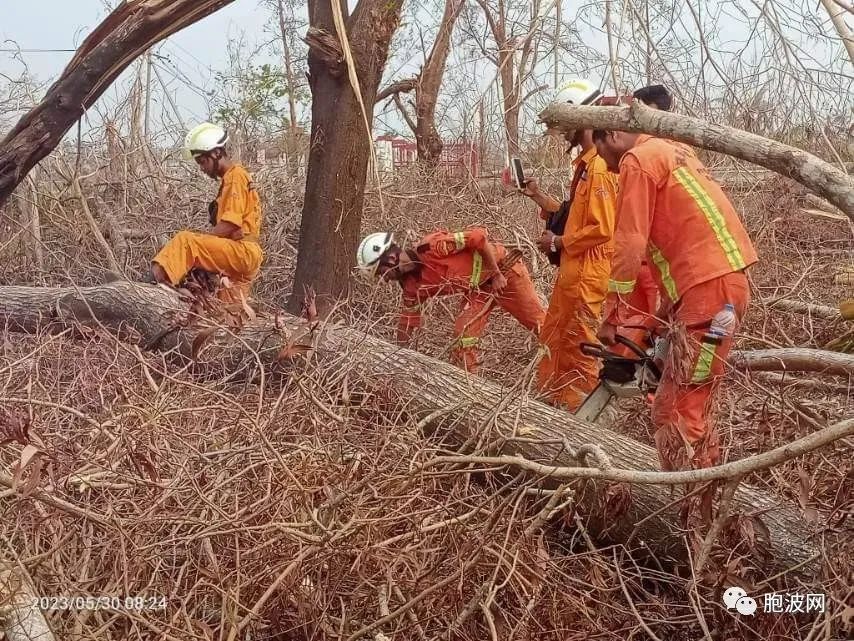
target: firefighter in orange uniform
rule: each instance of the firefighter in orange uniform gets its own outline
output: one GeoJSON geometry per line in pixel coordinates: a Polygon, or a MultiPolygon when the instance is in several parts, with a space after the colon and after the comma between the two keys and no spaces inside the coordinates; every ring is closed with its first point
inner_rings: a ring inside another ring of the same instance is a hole
{"type": "MultiPolygon", "coordinates": [[[[540,338],[547,351],[540,363],[538,374],[538,388],[555,405],[574,412],[586,396],[597,385],[599,364],[595,358],[581,353],[581,342],[594,342],[606,293],[613,246],[612,240],[617,192],[617,176],[608,171],[606,164],[597,154],[590,131],[576,131],[564,134],[570,146],[568,151],[580,145],[580,154],[574,161],[573,177],[567,201],[562,203],[541,191],[535,178],[528,180],[522,193],[534,200],[540,207],[539,216],[548,223],[538,244],[553,264],[559,264],[558,276],[552,294],[540,338]]],[[[598,105],[602,96],[597,87],[587,80],[576,79],[563,86],[556,95],[555,102],[583,105],[598,105]]]]}
{"type": "Polygon", "coordinates": [[[196,268],[229,277],[234,291],[238,289],[247,297],[251,281],[257,276],[263,256],[259,241],[261,210],[259,197],[245,168],[231,160],[226,153],[227,134],[222,128],[210,123],[203,123],[189,132],[185,141],[184,158],[195,160],[201,170],[209,177],[221,181],[218,197],[211,204],[209,210],[212,229],[207,232],[179,231],[152,260],[152,276],[156,282],[173,286],[178,285],[191,269],[196,268]]]}
{"type": "Polygon", "coordinates": [[[463,293],[460,311],[455,322],[455,345],[452,351],[453,361],[473,373],[477,371],[477,345],[495,304],[509,313],[528,329],[537,334],[545,315],[528,272],[521,259],[501,272],[499,265],[508,252],[501,243],[489,242],[487,229],[475,227],[462,231],[452,232],[439,230],[424,237],[415,248],[404,248],[395,243],[391,232],[373,233],[364,238],[357,251],[357,264],[365,275],[398,282],[404,292],[397,334],[398,343],[407,347],[416,329],[421,326],[423,304],[431,297],[463,293]]]}
{"type": "Polygon", "coordinates": [[[658,287],[665,296],[670,328],[664,372],[653,403],[653,420],[656,425],[655,441],[664,470],[713,466],[720,460],[717,436],[710,414],[712,396],[720,381],[734,337],[750,301],[746,269],[759,259],[736,210],[689,146],[646,135],[596,130],[593,135],[599,153],[613,170],[619,170],[619,191],[615,247],[604,320],[598,336],[604,343],[612,345],[617,328],[625,322],[626,312],[624,299],[636,289],[638,272],[645,255],[652,266],[658,287]],[[719,318],[729,318],[727,332],[719,333],[716,329],[719,318]]]}

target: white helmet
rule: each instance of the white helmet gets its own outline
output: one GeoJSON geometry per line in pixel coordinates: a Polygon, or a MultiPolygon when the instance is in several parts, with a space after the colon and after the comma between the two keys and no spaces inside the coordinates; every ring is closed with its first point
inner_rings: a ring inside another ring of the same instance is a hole
{"type": "Polygon", "coordinates": [[[587,79],[573,79],[560,87],[557,92],[553,101],[557,103],[569,103],[577,106],[584,105],[589,105],[596,101],[602,95],[597,86],[587,79]]]}
{"type": "Polygon", "coordinates": [[[379,265],[379,261],[383,254],[390,248],[394,241],[392,232],[378,232],[370,234],[363,239],[360,244],[357,251],[357,265],[364,275],[373,277],[379,265]]]}
{"type": "Polygon", "coordinates": [[[221,126],[206,122],[195,127],[189,131],[185,138],[184,147],[182,151],[185,160],[191,160],[201,154],[209,152],[217,148],[224,148],[229,139],[228,134],[221,126]]]}

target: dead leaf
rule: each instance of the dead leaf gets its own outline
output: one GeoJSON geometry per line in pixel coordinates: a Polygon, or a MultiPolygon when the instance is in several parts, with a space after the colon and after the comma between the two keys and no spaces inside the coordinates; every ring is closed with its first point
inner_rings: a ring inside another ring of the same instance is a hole
{"type": "Polygon", "coordinates": [[[29,431],[30,425],[29,418],[25,412],[17,412],[13,413],[4,409],[0,411],[0,446],[15,442],[26,446],[29,442],[29,431]]]}
{"type": "Polygon", "coordinates": [[[41,480],[41,474],[43,463],[40,456],[35,459],[35,460],[27,480],[18,488],[21,495],[25,497],[29,496],[38,486],[41,480]]]}
{"type": "Polygon", "coordinates": [[[249,306],[247,301],[242,291],[240,291],[240,300],[242,307],[243,312],[245,313],[250,321],[254,321],[256,318],[256,314],[254,310],[249,306]]]}
{"type": "Polygon", "coordinates": [[[43,452],[33,445],[26,445],[23,449],[19,460],[13,467],[14,472],[13,477],[13,489],[30,494],[40,479],[41,464],[40,460],[43,452]],[[33,469],[26,483],[20,485],[25,471],[32,465],[33,469]]]}
{"type": "Polygon", "coordinates": [[[199,332],[193,340],[192,344],[191,355],[193,359],[196,359],[202,347],[218,329],[215,327],[209,327],[199,332]]]}
{"type": "Polygon", "coordinates": [[[311,346],[300,344],[286,344],[279,353],[277,357],[277,361],[282,361],[291,359],[299,355],[303,355],[307,353],[311,350],[311,346]]]}

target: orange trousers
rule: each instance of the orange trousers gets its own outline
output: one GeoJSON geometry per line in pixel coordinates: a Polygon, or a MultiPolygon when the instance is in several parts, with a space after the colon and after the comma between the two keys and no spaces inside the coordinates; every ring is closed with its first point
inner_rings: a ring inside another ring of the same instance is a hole
{"type": "Polygon", "coordinates": [[[196,268],[227,276],[238,287],[251,282],[257,274],[263,257],[263,253],[258,243],[249,241],[236,241],[208,234],[186,231],[181,231],[176,234],[158,253],[152,260],[163,268],[173,285],[177,285],[191,269],[196,268]]]}
{"type": "Polygon", "coordinates": [[[541,341],[548,351],[539,364],[538,379],[539,390],[557,406],[565,407],[569,411],[575,411],[584,399],[598,383],[598,372],[601,364],[596,358],[582,354],[580,347],[582,342],[599,343],[596,336],[610,272],[610,256],[606,254],[603,248],[595,248],[577,257],[562,256],[558,278],[554,287],[540,337],[541,341]]]}
{"type": "Polygon", "coordinates": [[[662,467],[665,471],[714,466],[719,460],[719,444],[713,418],[714,395],[726,370],[726,361],[733,344],[733,338],[748,307],[750,296],[747,278],[743,272],[734,272],[699,284],[686,291],[671,314],[671,329],[668,335],[669,345],[661,380],[652,405],[652,417],[656,428],[655,441],[662,467]],[[719,344],[703,343],[703,337],[707,332],[711,318],[722,309],[727,302],[734,306],[737,318],[735,330],[719,344]]]}
{"type": "Polygon", "coordinates": [[[539,332],[545,316],[545,311],[540,303],[528,270],[523,263],[519,262],[506,272],[507,285],[499,296],[491,296],[488,291],[474,291],[464,296],[459,313],[455,321],[454,336],[456,344],[451,353],[452,361],[474,374],[478,368],[478,348],[479,340],[488,323],[490,314],[496,305],[510,314],[526,328],[535,333],[539,332]]]}

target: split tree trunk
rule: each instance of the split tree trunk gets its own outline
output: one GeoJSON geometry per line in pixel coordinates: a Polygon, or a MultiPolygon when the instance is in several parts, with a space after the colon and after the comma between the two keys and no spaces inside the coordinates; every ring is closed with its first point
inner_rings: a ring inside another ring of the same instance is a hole
{"type": "Polygon", "coordinates": [[[540,115],[540,120],[551,128],[560,130],[597,129],[650,133],[739,158],[760,165],[799,182],[837,207],[854,222],[854,179],[836,167],[805,151],[741,130],[679,114],[651,109],[636,101],[627,107],[583,107],[567,105],[550,105],[540,115]]]}
{"type": "Polygon", "coordinates": [[[435,112],[442,83],[447,59],[449,54],[454,26],[464,6],[464,0],[446,0],[443,17],[434,44],[422,70],[416,88],[416,127],[414,131],[417,147],[418,159],[430,167],[437,167],[443,148],[443,143],[435,125],[435,112]]]}
{"type": "MultiPolygon", "coordinates": [[[[368,164],[373,143],[372,132],[367,130],[361,107],[348,77],[348,69],[342,44],[337,37],[331,0],[311,0],[309,4],[310,27],[306,39],[309,45],[309,83],[312,95],[312,128],[294,288],[288,304],[290,310],[297,313],[301,307],[306,287],[313,288],[317,296],[318,309],[322,313],[347,292],[348,276],[353,265],[359,237],[368,164]]],[[[343,16],[369,127],[373,124],[373,108],[392,37],[399,24],[403,0],[360,0],[350,17],[343,16]]],[[[342,11],[346,11],[347,3],[341,2],[342,11]]]]}
{"type": "MultiPolygon", "coordinates": [[[[434,416],[432,429],[447,431],[447,437],[459,444],[480,438],[497,443],[491,453],[516,455],[547,464],[578,465],[564,445],[574,449],[593,442],[605,450],[615,467],[651,471],[660,469],[655,450],[611,429],[582,421],[569,414],[478,377],[468,376],[463,370],[410,350],[400,348],[349,327],[328,325],[315,334],[312,360],[340,363],[340,353],[350,355],[351,381],[369,386],[378,379],[393,387],[398,396],[407,400],[408,410],[418,417],[434,416]],[[481,434],[485,424],[490,426],[490,435],[481,434]],[[435,418],[437,411],[448,420],[435,418]]],[[[155,347],[189,359],[196,342],[196,372],[214,375],[253,375],[262,365],[269,373],[303,366],[291,359],[279,361],[283,345],[293,344],[306,334],[305,323],[291,316],[277,328],[271,321],[255,320],[234,337],[227,331],[216,331],[199,350],[199,328],[184,329],[176,324],[185,313],[174,294],[162,288],[124,282],[85,288],[0,287],[0,322],[12,329],[33,332],[49,319],[62,328],[79,323],[102,326],[143,347],[155,347]]],[[[606,486],[594,483],[578,495],[589,531],[603,541],[625,542],[638,527],[634,542],[646,547],[662,562],[673,561],[684,562],[685,553],[670,490],[667,486],[637,485],[631,488],[632,500],[625,513],[610,516],[604,501],[606,486]]],[[[733,511],[757,513],[770,532],[769,560],[764,567],[768,574],[804,563],[802,572],[809,574],[816,570],[815,561],[808,561],[816,551],[809,527],[793,504],[760,488],[742,485],[735,497],[733,511]]]]}
{"type": "Polygon", "coordinates": [[[229,4],[234,0],[128,0],[119,5],[88,35],[60,77],[50,88],[40,103],[21,118],[0,144],[0,207],[31,169],[54,149],[71,127],[133,61],[156,43],[229,4]]]}

